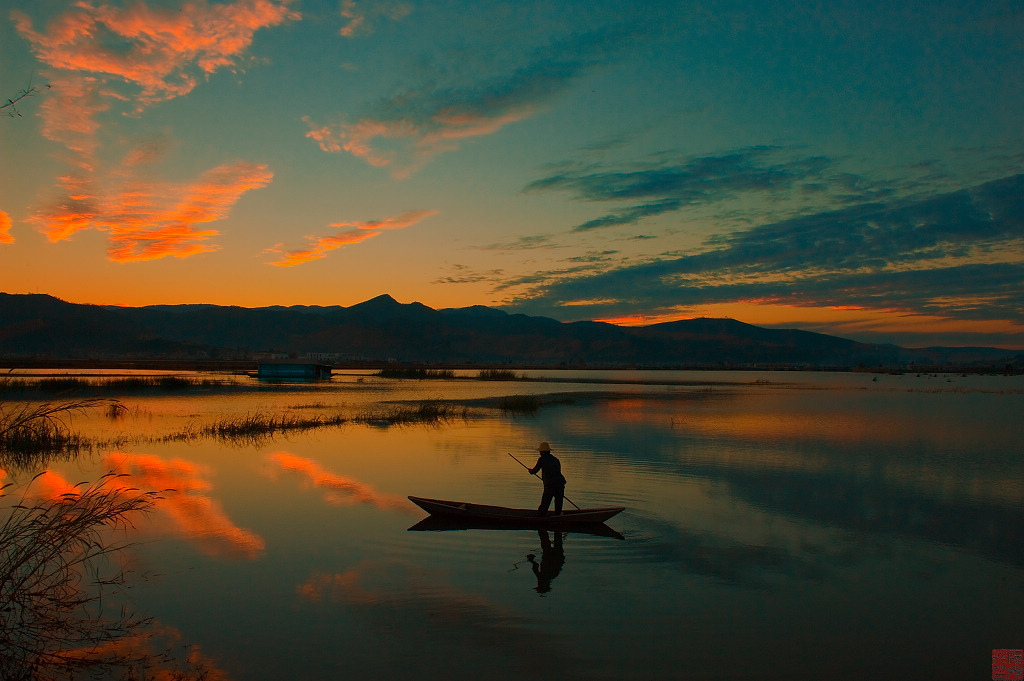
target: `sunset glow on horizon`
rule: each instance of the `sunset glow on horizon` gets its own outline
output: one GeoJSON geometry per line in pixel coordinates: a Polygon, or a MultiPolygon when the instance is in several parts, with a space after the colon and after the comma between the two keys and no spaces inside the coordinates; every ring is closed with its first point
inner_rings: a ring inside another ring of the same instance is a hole
{"type": "Polygon", "coordinates": [[[628,326],[707,316],[907,346],[952,345],[1024,347],[1024,73],[1020,68],[1024,11],[1014,2],[860,3],[825,7],[799,2],[780,7],[745,1],[617,3],[480,2],[432,5],[405,0],[89,0],[67,4],[16,0],[0,20],[0,142],[4,171],[0,192],[0,293],[46,293],[71,302],[132,306],[171,304],[351,306],[382,294],[436,308],[482,305],[565,321],[600,320],[628,326]]]}

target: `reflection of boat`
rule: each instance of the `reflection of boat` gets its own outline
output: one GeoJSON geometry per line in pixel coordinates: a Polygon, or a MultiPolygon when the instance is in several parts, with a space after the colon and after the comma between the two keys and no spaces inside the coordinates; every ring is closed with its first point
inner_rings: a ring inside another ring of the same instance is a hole
{"type": "MultiPolygon", "coordinates": [[[[545,529],[534,523],[518,523],[514,520],[492,521],[441,515],[431,515],[407,529],[411,531],[441,531],[464,530],[530,530],[545,529]]],[[[571,523],[563,526],[555,525],[549,525],[551,529],[568,532],[620,539],[624,539],[623,535],[604,523],[571,523]]]]}
{"type": "Polygon", "coordinates": [[[410,500],[432,515],[458,519],[503,524],[519,525],[526,528],[560,527],[593,524],[600,524],[622,511],[623,507],[563,510],[560,514],[550,513],[542,515],[535,509],[518,509],[461,502],[438,500],[409,496],[410,500]]]}

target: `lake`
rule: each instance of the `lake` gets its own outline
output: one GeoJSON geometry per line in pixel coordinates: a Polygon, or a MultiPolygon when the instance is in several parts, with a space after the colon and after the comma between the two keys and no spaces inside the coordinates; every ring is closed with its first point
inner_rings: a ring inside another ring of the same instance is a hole
{"type": "MultiPolygon", "coordinates": [[[[128,581],[109,598],[152,622],[122,645],[153,650],[148,679],[170,668],[210,679],[258,680],[348,678],[417,679],[988,679],[994,649],[1024,649],[1024,460],[1021,443],[1024,377],[802,372],[600,372],[526,371],[521,381],[383,379],[364,372],[338,373],[330,382],[264,385],[245,377],[217,376],[226,386],[169,393],[143,392],[120,397],[127,410],[115,417],[96,411],[72,417],[75,430],[107,443],[60,463],[33,486],[94,480],[112,469],[140,489],[164,491],[151,512],[136,519],[122,556],[128,581]],[[541,440],[550,442],[568,480],[567,497],[580,507],[625,506],[605,534],[519,530],[409,531],[427,515],[407,501],[407,495],[535,508],[542,488],[508,453],[532,466],[541,440]],[[254,414],[365,416],[343,425],[235,440],[195,435],[202,424],[254,414]],[[391,425],[364,415],[424,401],[468,404],[466,413],[437,422],[391,425]],[[503,395],[561,395],[534,413],[501,411],[486,401],[503,395]]],[[[8,471],[6,481],[23,485],[34,471],[8,471]]],[[[110,669],[111,678],[130,678],[127,667],[110,669]]]]}

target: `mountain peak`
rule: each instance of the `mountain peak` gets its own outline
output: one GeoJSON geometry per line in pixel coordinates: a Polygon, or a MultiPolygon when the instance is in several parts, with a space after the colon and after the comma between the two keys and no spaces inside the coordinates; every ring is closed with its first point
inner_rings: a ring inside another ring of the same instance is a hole
{"type": "Polygon", "coordinates": [[[353,305],[351,309],[388,309],[402,306],[390,294],[382,294],[364,302],[353,305]]]}

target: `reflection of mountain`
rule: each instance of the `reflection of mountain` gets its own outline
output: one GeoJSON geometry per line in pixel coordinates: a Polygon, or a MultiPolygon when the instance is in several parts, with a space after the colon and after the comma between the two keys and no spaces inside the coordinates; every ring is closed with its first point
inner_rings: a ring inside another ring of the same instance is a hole
{"type": "Polygon", "coordinates": [[[845,366],[891,364],[913,360],[918,362],[1003,365],[1015,361],[1013,352],[989,349],[932,349],[911,352],[892,346],[871,345],[811,332],[762,328],[727,319],[699,319],[629,328],[594,322],[561,323],[553,319],[514,314],[480,306],[457,309],[435,310],[418,303],[402,304],[385,295],[348,308],[308,306],[249,308],[191,305],[125,308],[70,304],[44,295],[0,295],[0,356],[54,359],[116,358],[244,359],[254,352],[327,353],[338,361],[388,361],[463,364],[508,364],[558,366],[741,366],[770,364],[816,366],[845,366]]]}

